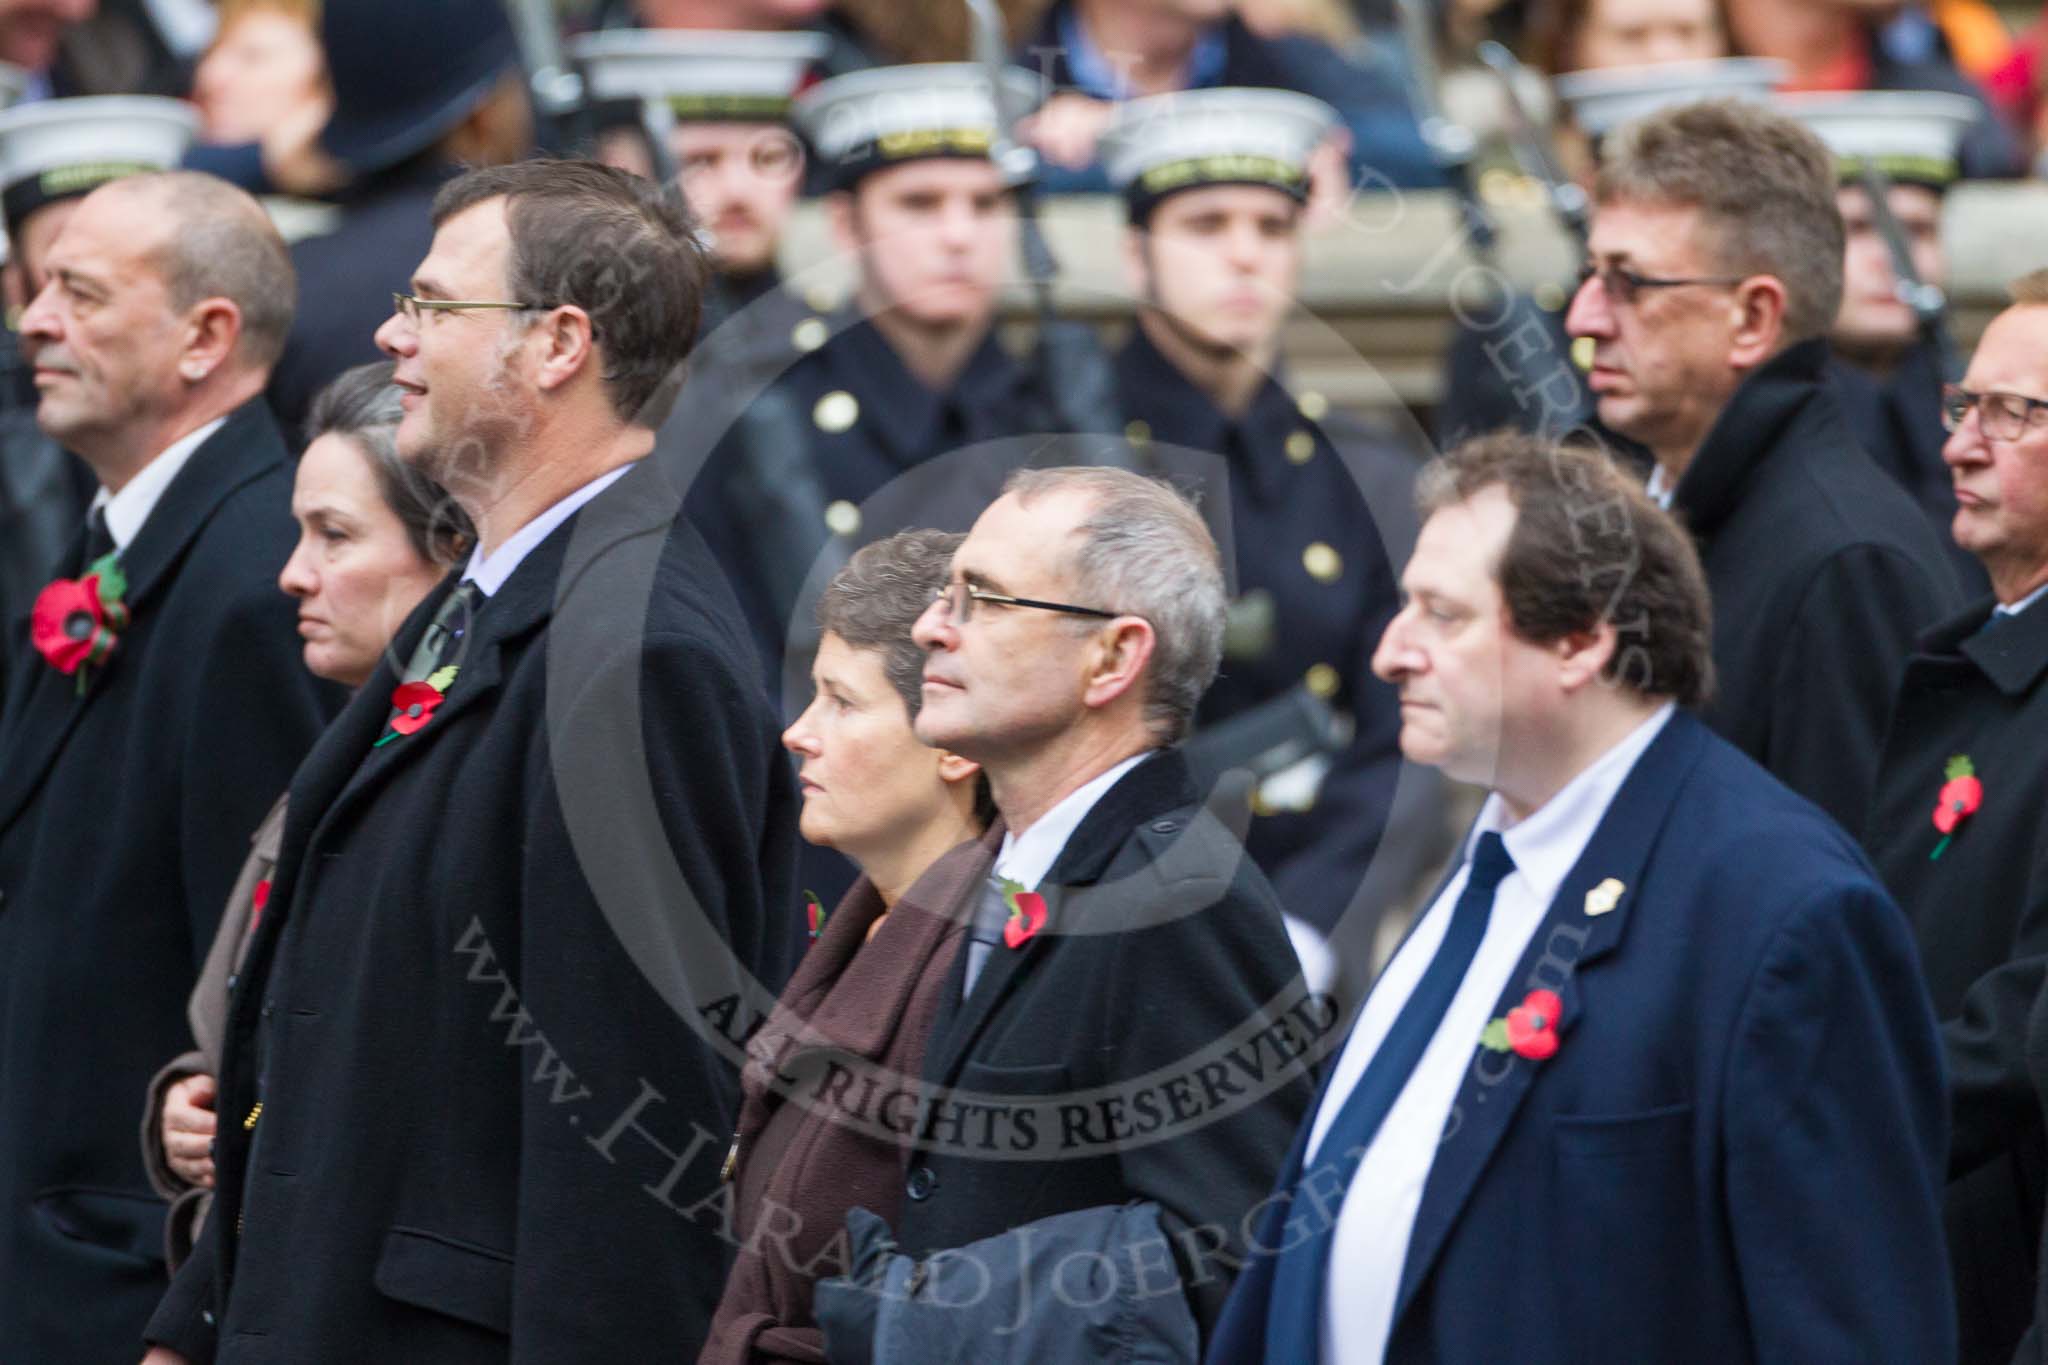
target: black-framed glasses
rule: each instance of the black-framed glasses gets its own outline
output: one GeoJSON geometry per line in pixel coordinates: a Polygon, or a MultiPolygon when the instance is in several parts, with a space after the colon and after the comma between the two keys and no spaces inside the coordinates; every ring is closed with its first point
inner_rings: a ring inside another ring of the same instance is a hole
{"type": "Polygon", "coordinates": [[[1973,407],[1977,411],[1980,431],[1988,438],[2003,441],[2017,441],[2041,412],[2048,409],[2048,401],[2014,393],[1996,391],[1976,393],[1954,384],[1945,384],[1942,393],[1942,421],[1946,430],[1953,432],[1961,427],[1973,407]]]}
{"type": "Polygon", "coordinates": [[[975,603],[985,603],[997,606],[1020,607],[1105,619],[1115,619],[1120,613],[1089,607],[1024,598],[991,592],[962,582],[942,586],[935,590],[933,600],[944,607],[949,618],[956,624],[964,624],[971,620],[975,603]]]}
{"type": "Polygon", "coordinates": [[[417,326],[423,312],[453,312],[478,309],[489,309],[523,311],[544,311],[549,305],[509,301],[424,299],[407,293],[393,292],[392,297],[394,311],[417,326]]]}
{"type": "Polygon", "coordinates": [[[1589,280],[1597,277],[1609,299],[1618,304],[1625,305],[1634,303],[1640,291],[1691,286],[1731,287],[1740,283],[1749,276],[1683,277],[1661,277],[1647,276],[1618,265],[1597,265],[1589,262],[1581,267],[1578,276],[1578,288],[1582,289],[1589,280]]]}

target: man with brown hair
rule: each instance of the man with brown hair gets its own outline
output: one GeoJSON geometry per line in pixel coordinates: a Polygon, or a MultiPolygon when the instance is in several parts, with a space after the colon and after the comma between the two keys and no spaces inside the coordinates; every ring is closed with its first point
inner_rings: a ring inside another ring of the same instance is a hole
{"type": "Polygon", "coordinates": [[[1909,497],[1858,447],[1824,378],[1828,332],[1840,305],[1844,250],[1833,159],[1817,138],[1790,119],[1753,104],[1710,102],[1670,108],[1621,127],[1604,143],[1586,273],[1566,319],[1570,331],[1594,343],[1589,379],[1604,426],[1647,447],[1656,459],[1648,490],[1686,524],[1698,542],[1715,609],[1714,659],[1721,692],[1702,714],[1717,731],[1851,830],[1861,821],[1895,682],[1915,633],[1956,604],[1957,591],[1937,536],[1909,497]]]}
{"type": "Polygon", "coordinates": [[[1955,1105],[1948,1215],[1965,1362],[2007,1362],[2033,1311],[2048,1148],[2029,1071],[2027,1018],[2048,964],[2048,611],[2038,604],[2048,586],[2048,269],[2015,281],[2011,305],[1987,326],[1961,385],[1946,390],[1943,417],[1951,433],[1943,452],[1957,491],[1954,535],[1988,570],[1993,593],[1927,631],[1907,664],[1878,772],[1863,843],[1886,883],[1913,920],[1923,967],[1943,1029],[1955,1105]]]}
{"type": "Polygon", "coordinates": [[[401,626],[383,663],[300,769],[266,911],[251,938],[223,1034],[215,1209],[148,1330],[159,1360],[436,1361],[694,1359],[728,1263],[713,1205],[736,1100],[730,1032],[767,1005],[788,966],[800,912],[790,880],[795,791],[738,617],[664,467],[645,458],[695,331],[706,268],[684,213],[647,180],[585,161],[533,161],[466,173],[436,196],[433,246],[379,334],[404,395],[398,454],[445,486],[477,527],[475,554],[401,626]]]}
{"type": "Polygon", "coordinates": [[[1374,667],[1401,692],[1403,754],[1490,789],[1459,863],[1369,994],[1271,1199],[1208,1358],[1215,1362],[1631,1361],[1946,1361],[1953,1332],[1937,1214],[1944,1127],[1938,1044],[1904,922],[1843,832],[1688,714],[1710,689],[1709,608],[1700,566],[1682,530],[1600,455],[1504,434],[1463,445],[1423,475],[1424,525],[1402,580],[1408,602],[1382,639],[1374,667]]]}

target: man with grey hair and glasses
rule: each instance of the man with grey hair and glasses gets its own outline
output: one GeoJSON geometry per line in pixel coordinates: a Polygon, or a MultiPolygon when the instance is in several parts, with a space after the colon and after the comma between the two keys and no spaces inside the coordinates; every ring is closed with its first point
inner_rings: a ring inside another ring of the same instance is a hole
{"type": "MultiPolygon", "coordinates": [[[[917,737],[980,762],[1007,828],[984,904],[963,943],[925,1054],[924,1085],[969,1107],[1036,1112],[1035,1123],[999,1126],[987,1145],[980,1120],[958,1123],[944,1098],[933,1105],[909,1172],[895,1241],[912,1257],[981,1244],[963,1255],[1013,1258],[1027,1286],[1053,1285],[1055,1249],[1045,1219],[1139,1202],[1158,1207],[1159,1237],[1119,1258],[1127,1277],[1138,1260],[1148,1267],[1140,1295],[1173,1307],[1190,1352],[1219,1309],[1239,1257],[1244,1216],[1267,1190],[1308,1097],[1307,1075],[1332,1011],[1304,995],[1273,892],[1232,836],[1205,809],[1176,746],[1219,664],[1226,604],[1217,549],[1195,508],[1169,485],[1118,469],[1067,468],[1018,471],[955,553],[950,581],[912,631],[928,653],[917,737]]],[[[1056,1332],[1082,1308],[1038,1302],[1032,1330],[1056,1332]]],[[[1044,1337],[1025,1351],[1011,1341],[1005,1358],[1070,1358],[1044,1337]]],[[[984,1311],[1019,1316],[1013,1295],[984,1311]]]]}
{"type": "Polygon", "coordinates": [[[2008,1361],[2034,1313],[2048,1143],[2035,1079],[2045,1047],[2028,1022],[2048,965],[2048,654],[2048,611],[2038,604],[2048,587],[2048,270],[2038,270],[2013,283],[2011,305],[1988,325],[1960,384],[1947,387],[1942,418],[1950,433],[1943,451],[1959,505],[1952,524],[1956,542],[1979,558],[1993,592],[1928,630],[1905,665],[1862,842],[1886,884],[1914,923],[1920,960],[1943,1032],[1953,1109],[1946,1204],[1964,1361],[2008,1361]]]}
{"type": "Polygon", "coordinates": [[[1828,332],[1839,310],[1845,247],[1834,160],[1817,137],[1789,118],[1753,104],[1724,101],[1679,105],[1622,125],[1603,143],[1586,272],[1567,316],[1568,331],[1591,342],[1590,384],[1603,426],[1648,448],[1655,460],[1648,491],[1687,524],[1700,549],[1714,606],[1713,659],[1722,687],[1703,715],[1717,731],[1853,832],[1862,818],[1899,669],[1916,633],[1957,604],[1958,592],[1938,538],[1912,501],[1859,446],[1825,379],[1828,332]]]}

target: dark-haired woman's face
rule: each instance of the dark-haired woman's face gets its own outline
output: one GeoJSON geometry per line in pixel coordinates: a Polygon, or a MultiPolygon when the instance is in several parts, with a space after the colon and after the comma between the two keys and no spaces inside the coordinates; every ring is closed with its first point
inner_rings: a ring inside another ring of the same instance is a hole
{"type": "Polygon", "coordinates": [[[399,626],[446,572],[416,551],[402,521],[386,502],[369,456],[354,439],[331,433],[314,440],[300,459],[291,507],[301,531],[298,543],[280,576],[280,587],[299,601],[299,626],[307,669],[317,676],[357,688],[367,681],[399,626]]]}

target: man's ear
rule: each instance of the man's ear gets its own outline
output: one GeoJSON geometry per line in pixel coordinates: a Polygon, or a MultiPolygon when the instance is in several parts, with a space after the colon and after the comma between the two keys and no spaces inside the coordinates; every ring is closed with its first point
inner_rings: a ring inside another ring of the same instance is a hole
{"type": "Polygon", "coordinates": [[[230,358],[239,339],[242,322],[239,306],[225,297],[203,299],[188,312],[186,340],[178,361],[178,376],[188,384],[202,383],[230,358]]]}
{"type": "Polygon", "coordinates": [[[564,305],[553,310],[545,320],[535,326],[535,333],[541,345],[538,385],[544,391],[553,390],[566,383],[588,364],[592,364],[594,355],[594,325],[586,312],[577,305],[564,305]]]}
{"type": "Polygon", "coordinates": [[[1736,310],[1736,328],[1730,343],[1729,364],[1740,370],[1752,369],[1764,363],[1780,348],[1784,334],[1784,319],[1789,294],[1784,283],[1771,275],[1756,275],[1746,279],[1734,289],[1732,305],[1736,310]]]}
{"type": "Polygon", "coordinates": [[[1105,624],[1097,633],[1094,644],[1085,657],[1083,703],[1092,708],[1102,707],[1142,684],[1143,675],[1154,655],[1157,638],[1150,623],[1137,616],[1121,616],[1105,624]]]}
{"type": "Polygon", "coordinates": [[[1567,634],[1553,645],[1557,663],[1560,684],[1567,693],[1575,693],[1598,681],[1618,649],[1618,633],[1611,622],[1601,618],[1592,628],[1567,634]]]}

